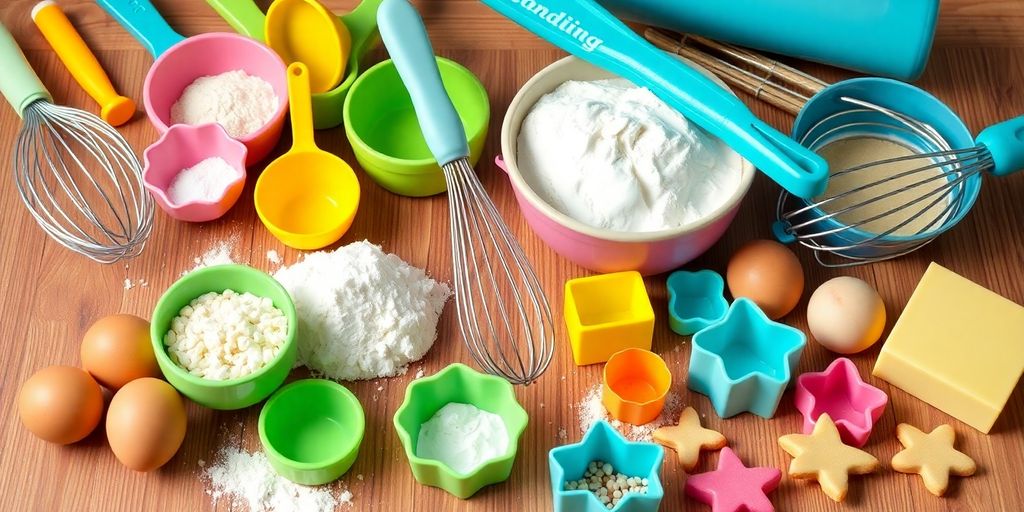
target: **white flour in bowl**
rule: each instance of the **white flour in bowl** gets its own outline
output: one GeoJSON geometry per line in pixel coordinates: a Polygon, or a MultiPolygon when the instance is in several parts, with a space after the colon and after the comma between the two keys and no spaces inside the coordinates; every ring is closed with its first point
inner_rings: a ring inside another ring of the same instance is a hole
{"type": "Polygon", "coordinates": [[[172,105],[170,115],[172,124],[196,125],[210,123],[219,123],[232,138],[240,138],[256,132],[270,121],[276,112],[279,100],[271,84],[262,78],[250,75],[240,69],[215,75],[199,77],[184,89],[179,99],[172,105]]]}
{"type": "Polygon", "coordinates": [[[567,216],[592,227],[622,232],[649,232],[677,228],[701,219],[725,204],[740,185],[743,164],[740,156],[717,139],[712,137],[664,103],[648,90],[623,79],[592,81],[568,81],[540,99],[523,121],[518,139],[517,164],[526,182],[546,203],[567,216]]]}
{"type": "Polygon", "coordinates": [[[301,262],[280,269],[273,275],[290,293],[295,305],[299,327],[297,341],[297,364],[306,366],[315,373],[336,380],[363,380],[405,374],[408,364],[422,358],[431,347],[437,335],[436,328],[442,310],[451,293],[449,287],[432,279],[422,270],[412,266],[392,254],[386,254],[377,246],[362,240],[329,252],[308,253],[301,262]]]}

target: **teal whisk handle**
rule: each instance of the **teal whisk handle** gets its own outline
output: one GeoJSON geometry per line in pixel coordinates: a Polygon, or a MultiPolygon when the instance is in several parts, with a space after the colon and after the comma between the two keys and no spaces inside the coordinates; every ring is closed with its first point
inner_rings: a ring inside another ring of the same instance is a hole
{"type": "Polygon", "coordinates": [[[976,143],[988,150],[993,160],[993,166],[991,173],[997,176],[1005,176],[1024,169],[1024,116],[1020,116],[986,128],[976,137],[976,143]]]}
{"type": "Polygon", "coordinates": [[[653,47],[607,11],[591,0],[481,0],[487,5],[534,33],[582,59],[648,88],[669,105],[706,130],[719,138],[794,195],[805,199],[822,194],[827,186],[828,166],[822,158],[755,117],[742,102],[697,70],[653,47]]]}
{"type": "Polygon", "coordinates": [[[441,166],[459,159],[468,157],[470,153],[464,127],[453,104],[444,87],[429,38],[420,15],[407,0],[384,0],[378,11],[378,21],[381,37],[402,80],[410,94],[420,127],[430,151],[441,166]]]}

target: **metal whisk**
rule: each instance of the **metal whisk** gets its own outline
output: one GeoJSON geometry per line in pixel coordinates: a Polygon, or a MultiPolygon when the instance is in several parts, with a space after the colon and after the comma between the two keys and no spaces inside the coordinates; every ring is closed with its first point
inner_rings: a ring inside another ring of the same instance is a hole
{"type": "Polygon", "coordinates": [[[405,0],[385,0],[378,11],[378,21],[382,38],[411,96],[421,128],[432,153],[443,169],[448,189],[453,262],[458,323],[466,345],[475,362],[489,373],[500,376],[515,384],[528,384],[536,380],[549,366],[554,353],[554,327],[551,311],[541,284],[523,251],[479,181],[469,161],[469,150],[463,125],[443,86],[430,43],[419,13],[405,0]]]}
{"type": "Polygon", "coordinates": [[[832,85],[751,51],[688,34],[677,40],[651,29],[645,35],[656,45],[708,67],[726,82],[798,117],[796,130],[801,144],[822,153],[831,144],[854,138],[878,138],[903,147],[908,156],[885,158],[831,171],[830,183],[852,182],[854,186],[831,187],[823,195],[807,201],[782,191],[777,204],[777,220],[773,227],[776,237],[785,242],[797,242],[816,251],[816,259],[823,265],[833,267],[851,266],[895,258],[917,250],[953,227],[967,214],[977,198],[983,173],[1003,176],[1024,168],[1024,116],[989,127],[978,135],[972,147],[954,147],[944,134],[968,131],[961,121],[934,97],[910,85],[886,79],[854,79],[832,85]],[[876,96],[900,107],[900,111],[867,100],[876,96]]]}
{"type": "Polygon", "coordinates": [[[23,125],[12,151],[12,164],[16,186],[22,200],[40,227],[55,241],[98,262],[109,263],[139,255],[151,230],[154,210],[153,201],[143,187],[141,165],[127,142],[117,131],[94,115],[77,109],[54,105],[51,96],[32,69],[7,29],[0,24],[0,90],[23,119],[23,125]]]}

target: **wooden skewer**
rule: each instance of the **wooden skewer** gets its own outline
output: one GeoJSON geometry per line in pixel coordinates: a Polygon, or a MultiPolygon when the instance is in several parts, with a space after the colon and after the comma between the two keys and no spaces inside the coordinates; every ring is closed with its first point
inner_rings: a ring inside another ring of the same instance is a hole
{"type": "Polygon", "coordinates": [[[658,48],[681,56],[709,69],[727,83],[795,116],[807,101],[807,97],[780,86],[739,67],[695,48],[683,44],[653,29],[647,29],[644,36],[658,48]]]}
{"type": "Polygon", "coordinates": [[[715,41],[697,35],[685,35],[683,40],[690,40],[738,60],[753,67],[769,74],[769,78],[774,78],[780,81],[783,85],[798,89],[810,96],[814,95],[824,89],[828,84],[821,80],[785,64],[750,50],[728,44],[715,41]]]}

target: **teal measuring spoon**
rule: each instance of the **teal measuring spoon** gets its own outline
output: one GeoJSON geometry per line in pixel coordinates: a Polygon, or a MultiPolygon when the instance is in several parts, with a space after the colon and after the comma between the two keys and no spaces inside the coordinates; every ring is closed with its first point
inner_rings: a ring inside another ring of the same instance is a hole
{"type": "Polygon", "coordinates": [[[802,198],[811,198],[825,192],[828,178],[828,165],[822,158],[756,117],[743,103],[693,68],[652,46],[607,11],[591,0],[482,0],[486,5],[539,36],[582,59],[648,88],[661,99],[710,133],[722,140],[790,193],[802,198]]]}

